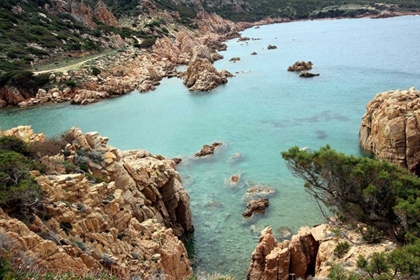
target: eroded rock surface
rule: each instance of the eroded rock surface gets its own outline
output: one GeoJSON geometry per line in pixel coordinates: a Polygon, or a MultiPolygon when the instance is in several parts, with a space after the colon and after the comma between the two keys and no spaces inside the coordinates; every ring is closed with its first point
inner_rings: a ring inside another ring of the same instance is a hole
{"type": "Polygon", "coordinates": [[[407,169],[416,174],[420,174],[420,127],[419,123],[420,117],[420,92],[413,87],[408,90],[393,90],[377,94],[374,99],[367,104],[367,110],[363,117],[359,134],[360,145],[365,150],[373,153],[376,159],[383,159],[407,169]]]}
{"type": "MultiPolygon", "coordinates": [[[[11,249],[25,252],[25,256],[30,256],[39,267],[52,272],[70,272],[80,275],[101,269],[112,271],[120,280],[138,276],[142,279],[151,279],[152,275],[160,271],[169,279],[183,279],[193,274],[185,247],[179,238],[193,231],[193,227],[188,194],[184,189],[174,162],[161,156],[155,156],[143,150],[122,151],[107,145],[108,139],[94,132],[84,134],[78,129],[74,127],[68,132],[67,139],[72,139],[63,152],[54,156],[46,156],[41,160],[47,167],[47,175],[32,173],[45,194],[44,213],[33,214],[27,225],[0,211],[0,234],[4,234],[10,239],[11,249]],[[85,162],[87,171],[83,173],[65,171],[70,164],[76,165],[81,162],[85,162]]],[[[20,127],[5,131],[0,131],[0,135],[17,136],[28,142],[41,141],[45,138],[42,134],[34,134],[30,127],[20,127]]]]}
{"type": "Polygon", "coordinates": [[[317,278],[323,279],[327,278],[329,272],[332,264],[341,264],[346,270],[353,271],[357,270],[357,260],[359,255],[363,255],[367,260],[371,257],[373,252],[383,252],[395,248],[395,245],[388,241],[385,241],[380,244],[369,244],[362,242],[362,238],[360,234],[355,231],[347,230],[343,230],[342,234],[343,238],[336,237],[331,231],[331,226],[326,224],[322,224],[313,228],[305,227],[301,228],[296,235],[293,235],[290,241],[288,240],[278,243],[275,238],[271,227],[268,227],[262,231],[259,239],[259,243],[252,254],[251,261],[248,272],[248,280],[254,280],[289,279],[291,274],[296,279],[300,278],[305,279],[309,276],[313,276],[317,278]],[[349,240],[354,243],[341,259],[335,255],[334,250],[337,246],[338,242],[349,242],[349,240]]]}

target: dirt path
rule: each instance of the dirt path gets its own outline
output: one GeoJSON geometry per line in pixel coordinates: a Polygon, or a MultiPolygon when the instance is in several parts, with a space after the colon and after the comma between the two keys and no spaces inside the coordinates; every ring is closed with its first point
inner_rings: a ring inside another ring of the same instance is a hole
{"type": "MultiPolygon", "coordinates": [[[[107,53],[102,53],[77,62],[69,64],[65,66],[54,68],[49,68],[45,70],[37,71],[32,72],[36,75],[44,73],[53,72],[66,72],[70,70],[73,70],[78,69],[83,66],[86,62],[97,59],[110,54],[110,52],[105,52],[107,53]]],[[[53,67],[53,65],[50,66],[53,67]]]]}

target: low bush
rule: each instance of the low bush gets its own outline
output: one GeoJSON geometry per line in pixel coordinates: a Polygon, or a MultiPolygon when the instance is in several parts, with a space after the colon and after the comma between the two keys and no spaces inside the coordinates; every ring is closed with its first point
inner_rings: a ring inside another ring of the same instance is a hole
{"type": "Polygon", "coordinates": [[[65,147],[67,143],[58,137],[56,135],[55,137],[51,137],[47,138],[43,141],[40,141],[34,142],[30,144],[30,148],[31,154],[35,157],[40,159],[41,158],[45,156],[53,156],[59,154],[65,147]]]}
{"type": "Polygon", "coordinates": [[[140,45],[142,48],[148,48],[152,47],[155,43],[156,41],[156,37],[150,37],[152,38],[148,38],[143,41],[140,45]]]}
{"type": "Polygon", "coordinates": [[[334,254],[339,258],[341,258],[349,251],[350,245],[347,241],[343,241],[345,242],[339,242],[334,250],[334,254]]]}
{"type": "Polygon", "coordinates": [[[100,74],[101,72],[101,70],[95,67],[91,67],[92,73],[92,74],[96,76],[100,74]]]}

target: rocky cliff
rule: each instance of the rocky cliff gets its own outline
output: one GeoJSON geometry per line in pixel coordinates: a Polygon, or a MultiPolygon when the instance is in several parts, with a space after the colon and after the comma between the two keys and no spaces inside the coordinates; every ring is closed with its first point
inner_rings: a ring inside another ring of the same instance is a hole
{"type": "Polygon", "coordinates": [[[332,228],[331,226],[324,224],[312,228],[306,227],[301,228],[296,235],[292,236],[291,240],[286,240],[280,243],[277,242],[270,226],[262,231],[257,248],[253,251],[247,277],[248,280],[266,280],[277,279],[281,280],[296,279],[300,278],[305,279],[310,276],[323,279],[327,277],[332,264],[340,264],[344,266],[346,270],[353,271],[357,269],[357,257],[362,254],[365,258],[369,259],[374,252],[383,252],[391,250],[397,246],[387,240],[379,244],[366,244],[362,239],[361,235],[351,230],[342,230],[341,235],[337,236],[331,232],[332,228]],[[349,242],[349,249],[341,254],[336,254],[335,249],[339,242],[349,242]]]}
{"type": "MultiPolygon", "coordinates": [[[[23,252],[39,270],[61,273],[69,272],[81,275],[100,270],[110,271],[120,279],[135,277],[150,279],[154,275],[165,275],[166,279],[181,279],[193,274],[186,250],[179,238],[193,231],[189,199],[173,161],[160,156],[155,156],[143,150],[122,151],[107,145],[108,139],[94,132],[84,134],[75,127],[66,133],[67,145],[59,154],[52,156],[44,156],[41,161],[47,168],[47,174],[31,173],[44,192],[43,211],[32,213],[29,219],[19,220],[13,218],[13,211],[0,211],[0,234],[8,240],[7,245],[10,252],[23,252]]],[[[46,140],[42,134],[36,134],[28,127],[19,127],[4,132],[0,131],[0,135],[15,136],[29,142],[38,143],[46,140]]]]}
{"type": "Polygon", "coordinates": [[[363,117],[359,134],[360,142],[361,147],[365,150],[373,153],[376,159],[383,159],[407,169],[416,174],[420,174],[420,127],[419,123],[420,117],[420,92],[413,87],[408,90],[399,90],[389,91],[377,94],[374,99],[367,104],[366,108],[367,110],[363,117]]]}

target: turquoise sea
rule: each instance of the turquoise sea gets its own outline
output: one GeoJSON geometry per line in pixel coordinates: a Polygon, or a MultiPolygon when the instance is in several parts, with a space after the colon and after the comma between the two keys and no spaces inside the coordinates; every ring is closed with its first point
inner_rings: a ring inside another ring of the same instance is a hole
{"type": "Polygon", "coordinates": [[[238,279],[244,279],[252,251],[257,243],[260,229],[270,224],[277,235],[280,227],[287,227],[294,233],[301,226],[322,223],[321,215],[304,191],[302,181],[293,177],[284,164],[279,153],[295,145],[316,149],[328,143],[335,149],[349,154],[360,155],[358,140],[359,125],[367,103],[376,93],[392,89],[407,89],[412,86],[420,87],[420,16],[402,17],[376,20],[368,19],[351,19],[295,22],[271,25],[245,30],[242,36],[261,39],[239,42],[235,39],[227,42],[228,50],[222,53],[226,59],[214,63],[217,69],[226,69],[236,75],[226,84],[209,93],[193,93],[188,91],[179,79],[164,79],[156,91],[141,94],[134,92],[126,96],[86,106],[54,105],[23,110],[17,109],[0,111],[0,128],[5,129],[19,125],[31,125],[36,132],[43,132],[50,136],[57,134],[75,125],[85,132],[96,131],[110,138],[110,144],[122,149],[143,149],[169,157],[181,157],[185,160],[178,167],[190,196],[196,230],[188,245],[197,270],[234,275],[238,279]],[[270,199],[270,206],[265,214],[248,221],[240,216],[246,207],[242,198],[248,186],[263,184],[275,189],[276,193],[270,199]],[[298,60],[312,61],[314,65],[313,73],[320,73],[319,77],[303,79],[285,69],[298,60]],[[213,157],[195,160],[192,155],[205,145],[219,140],[224,144],[213,157]],[[239,184],[232,189],[224,181],[235,174],[242,175],[239,184]],[[235,152],[243,156],[238,161],[231,158],[235,152]],[[242,59],[234,64],[229,58],[238,56],[242,59]],[[269,44],[278,46],[276,50],[266,50],[269,44]]]}

